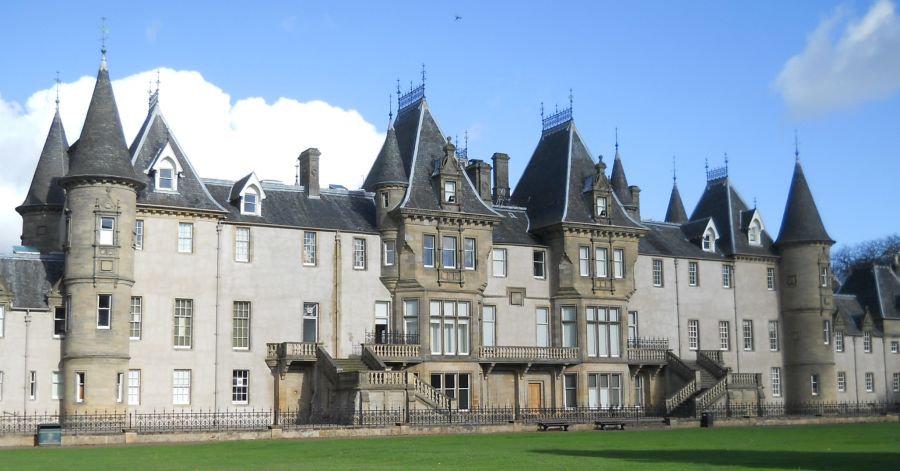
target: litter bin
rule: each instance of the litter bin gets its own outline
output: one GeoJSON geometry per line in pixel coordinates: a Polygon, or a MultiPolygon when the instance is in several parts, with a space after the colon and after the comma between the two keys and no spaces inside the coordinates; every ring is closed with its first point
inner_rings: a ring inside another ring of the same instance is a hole
{"type": "Polygon", "coordinates": [[[38,424],[38,446],[56,446],[61,445],[61,424],[53,423],[38,424]]]}
{"type": "Polygon", "coordinates": [[[703,412],[702,414],[701,412],[701,418],[700,425],[702,428],[706,428],[714,426],[713,425],[713,418],[714,418],[712,414],[707,412],[703,412]]]}

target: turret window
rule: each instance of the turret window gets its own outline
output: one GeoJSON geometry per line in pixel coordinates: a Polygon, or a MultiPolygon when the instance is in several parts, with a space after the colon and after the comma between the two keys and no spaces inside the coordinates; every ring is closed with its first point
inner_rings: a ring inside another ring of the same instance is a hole
{"type": "Polygon", "coordinates": [[[111,300],[112,296],[108,294],[100,294],[97,298],[97,312],[96,325],[97,329],[110,329],[111,321],[111,300]]]}
{"type": "Polygon", "coordinates": [[[444,184],[444,201],[448,203],[457,203],[456,186],[456,181],[446,181],[444,184]]]}
{"type": "Polygon", "coordinates": [[[464,263],[463,267],[467,270],[474,270],[476,267],[476,239],[472,238],[464,238],[464,248],[463,253],[464,257],[463,263],[464,263]]]}
{"type": "Polygon", "coordinates": [[[619,279],[624,278],[624,250],[620,249],[615,249],[613,252],[613,277],[619,279]]]}
{"type": "Polygon", "coordinates": [[[811,396],[818,396],[819,394],[819,375],[817,374],[812,374],[810,377],[811,396]]]}
{"type": "Polygon", "coordinates": [[[824,287],[828,287],[828,267],[822,266],[824,267],[820,267],[820,286],[824,288],[824,287]]]}
{"type": "Polygon", "coordinates": [[[383,243],[383,254],[384,258],[383,262],[385,266],[392,266],[395,264],[396,250],[396,240],[385,240],[383,243]]]}
{"type": "Polygon", "coordinates": [[[100,217],[100,224],[97,241],[99,245],[114,245],[115,223],[115,217],[104,217],[100,217]]]}
{"type": "Polygon", "coordinates": [[[597,197],[595,201],[595,205],[596,209],[595,213],[597,217],[607,217],[607,201],[606,197],[597,197]]]}

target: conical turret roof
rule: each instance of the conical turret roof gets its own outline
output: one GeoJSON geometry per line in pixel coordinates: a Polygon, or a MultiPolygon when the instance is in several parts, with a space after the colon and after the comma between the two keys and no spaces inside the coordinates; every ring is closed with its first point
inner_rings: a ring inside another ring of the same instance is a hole
{"type": "Polygon", "coordinates": [[[405,172],[403,163],[395,130],[393,124],[389,128],[383,145],[364,183],[363,188],[368,191],[374,191],[376,186],[383,184],[408,184],[408,178],[405,172]]]}
{"type": "Polygon", "coordinates": [[[81,177],[108,177],[131,181],[141,186],[132,166],[117,107],[104,57],[99,72],[80,138],[78,142],[71,160],[66,180],[81,177]]]}
{"type": "Polygon", "coordinates": [[[679,224],[684,224],[688,222],[687,216],[677,184],[673,184],[673,188],[671,194],[665,218],[665,222],[679,224]]]}
{"type": "Polygon", "coordinates": [[[32,182],[22,206],[59,205],[64,205],[64,191],[58,184],[59,178],[65,176],[67,171],[67,160],[68,144],[58,109],[53,118],[49,132],[36,167],[32,182]]]}
{"type": "Polygon", "coordinates": [[[633,204],[633,201],[623,166],[619,152],[617,147],[610,180],[612,188],[619,200],[623,205],[629,205],[633,204]]]}
{"type": "Polygon", "coordinates": [[[834,242],[827,233],[808,185],[799,160],[797,160],[795,166],[779,234],[776,244],[781,245],[794,242],[823,242],[830,243],[834,242]]]}

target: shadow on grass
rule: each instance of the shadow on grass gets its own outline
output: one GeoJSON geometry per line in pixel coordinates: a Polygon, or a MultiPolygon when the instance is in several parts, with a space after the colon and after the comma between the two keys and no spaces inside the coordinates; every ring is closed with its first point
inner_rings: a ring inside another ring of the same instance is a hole
{"type": "Polygon", "coordinates": [[[673,450],[669,451],[653,450],[583,450],[539,449],[530,451],[535,453],[564,456],[623,460],[638,464],[687,464],[725,466],[741,466],[751,468],[775,468],[817,470],[823,471],[857,469],[864,467],[868,469],[894,469],[900,461],[900,453],[868,452],[825,452],[763,451],[733,450],[673,450]]]}

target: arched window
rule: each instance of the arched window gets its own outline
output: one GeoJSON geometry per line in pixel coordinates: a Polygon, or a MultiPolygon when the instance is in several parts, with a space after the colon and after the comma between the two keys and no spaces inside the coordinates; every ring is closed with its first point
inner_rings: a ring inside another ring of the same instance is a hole
{"type": "Polygon", "coordinates": [[[172,159],[167,157],[160,161],[157,167],[156,176],[156,187],[158,190],[171,191],[177,191],[177,176],[176,167],[172,159]]]}
{"type": "Polygon", "coordinates": [[[750,244],[756,246],[761,245],[761,226],[758,220],[754,219],[751,223],[748,230],[748,237],[750,244]]]}

